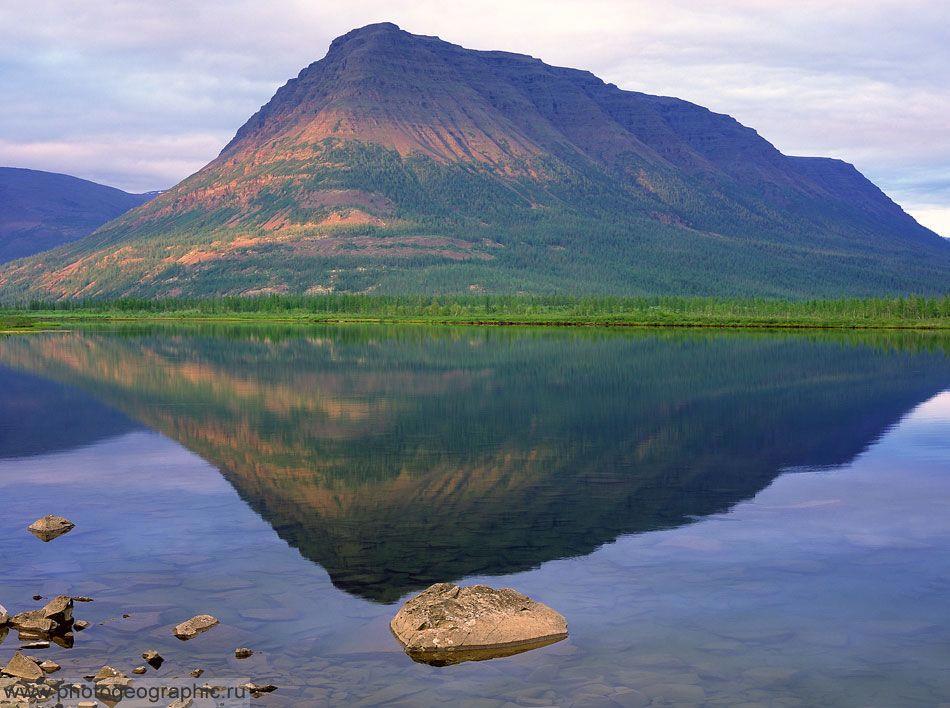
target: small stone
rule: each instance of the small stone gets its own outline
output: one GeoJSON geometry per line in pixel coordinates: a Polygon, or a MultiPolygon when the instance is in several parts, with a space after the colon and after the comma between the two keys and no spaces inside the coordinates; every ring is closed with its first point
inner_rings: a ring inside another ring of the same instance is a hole
{"type": "Polygon", "coordinates": [[[242,685],[245,689],[253,694],[257,694],[270,693],[276,691],[278,687],[271,684],[258,684],[251,682],[242,685]]]}
{"type": "Polygon", "coordinates": [[[151,666],[156,669],[160,668],[164,661],[164,658],[156,651],[151,649],[142,653],[142,658],[151,666]]]}
{"type": "Polygon", "coordinates": [[[32,523],[28,528],[31,533],[44,542],[48,542],[71,531],[76,525],[63,517],[52,515],[48,515],[32,523]]]}
{"type": "Polygon", "coordinates": [[[88,603],[94,601],[93,598],[85,596],[75,596],[71,598],[75,602],[88,603]]]}
{"type": "Polygon", "coordinates": [[[219,620],[211,615],[199,615],[178,625],[174,629],[174,635],[182,641],[187,641],[219,624],[219,620]]]}
{"type": "Polygon", "coordinates": [[[39,666],[45,673],[50,674],[60,670],[61,666],[55,662],[50,660],[46,660],[39,664],[39,666]]]}
{"type": "Polygon", "coordinates": [[[2,673],[15,678],[30,681],[37,681],[44,677],[44,672],[35,661],[19,652],[16,652],[7,665],[2,669],[2,673]]]}
{"type": "Polygon", "coordinates": [[[148,669],[144,666],[140,666],[133,669],[132,668],[132,673],[138,675],[142,675],[146,673],[148,669]]]}
{"type": "Polygon", "coordinates": [[[248,658],[253,655],[254,651],[246,647],[242,647],[235,650],[235,657],[238,659],[244,659],[248,658]]]}
{"type": "Polygon", "coordinates": [[[123,613],[122,618],[127,619],[131,617],[131,615],[129,614],[124,614],[123,613]]]}
{"type": "Polygon", "coordinates": [[[43,596],[41,595],[35,595],[31,598],[35,601],[39,601],[43,599],[43,596]]]}
{"type": "Polygon", "coordinates": [[[79,631],[83,631],[89,627],[89,622],[82,620],[76,620],[73,624],[74,630],[79,631]]]}
{"type": "Polygon", "coordinates": [[[168,708],[190,708],[193,704],[193,699],[189,698],[185,698],[174,701],[173,703],[169,704],[168,708]]]}
{"type": "Polygon", "coordinates": [[[189,675],[195,678],[198,678],[202,676],[204,672],[204,670],[199,668],[197,668],[188,673],[190,674],[189,675]]]}
{"type": "Polygon", "coordinates": [[[4,606],[0,605],[0,626],[8,624],[9,619],[9,614],[4,606]]]}
{"type": "Polygon", "coordinates": [[[36,641],[21,645],[21,649],[46,649],[50,647],[50,641],[40,640],[42,641],[36,641]]]}
{"type": "Polygon", "coordinates": [[[82,701],[77,704],[77,708],[96,708],[99,704],[95,701],[82,701]]]}

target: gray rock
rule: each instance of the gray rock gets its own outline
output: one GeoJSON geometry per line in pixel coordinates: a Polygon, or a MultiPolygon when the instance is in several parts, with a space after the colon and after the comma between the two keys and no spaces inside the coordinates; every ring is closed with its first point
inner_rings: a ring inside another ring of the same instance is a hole
{"type": "Polygon", "coordinates": [[[453,584],[438,583],[406,602],[393,619],[390,626],[397,639],[404,645],[406,653],[416,661],[437,665],[452,664],[470,660],[482,660],[515,654],[559,641],[567,637],[567,624],[564,617],[549,607],[509,588],[497,590],[481,584],[462,588],[453,584]]]}
{"type": "Polygon", "coordinates": [[[209,630],[219,624],[219,620],[211,615],[199,615],[178,625],[174,629],[174,635],[178,638],[183,641],[189,640],[200,634],[209,630]]]}
{"type": "Polygon", "coordinates": [[[31,533],[44,542],[48,542],[71,531],[76,525],[63,517],[52,515],[48,515],[32,523],[28,528],[31,533]]]}

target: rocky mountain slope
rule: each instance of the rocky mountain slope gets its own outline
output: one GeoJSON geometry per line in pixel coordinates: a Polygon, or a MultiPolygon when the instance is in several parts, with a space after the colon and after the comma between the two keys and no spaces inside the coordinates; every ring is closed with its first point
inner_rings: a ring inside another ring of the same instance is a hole
{"type": "Polygon", "coordinates": [[[85,240],[0,270],[0,297],[246,294],[325,291],[460,292],[502,291],[792,295],[817,295],[945,292],[950,278],[950,244],[916,222],[852,166],[837,159],[786,157],[754,131],[731,118],[681,100],[621,90],[584,71],[549,66],[534,58],[509,53],[473,51],[381,23],[350,32],[333,42],[326,57],[302,70],[241,128],[215,161],[148,204],[108,224],[85,240]]]}
{"type": "Polygon", "coordinates": [[[0,263],[42,252],[76,240],[91,233],[107,222],[152,198],[155,194],[131,194],[117,189],[67,175],[20,168],[0,167],[0,263]]]}

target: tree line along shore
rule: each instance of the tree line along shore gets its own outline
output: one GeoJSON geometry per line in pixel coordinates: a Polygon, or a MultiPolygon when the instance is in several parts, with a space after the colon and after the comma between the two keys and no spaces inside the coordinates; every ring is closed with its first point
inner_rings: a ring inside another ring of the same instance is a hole
{"type": "Polygon", "coordinates": [[[314,296],[276,295],[245,297],[34,301],[0,306],[0,331],[27,331],[84,322],[135,321],[292,321],[305,323],[367,322],[496,325],[762,328],[923,329],[950,329],[950,296],[797,300],[754,298],[529,296],[513,295],[404,296],[350,294],[330,294],[314,296]]]}

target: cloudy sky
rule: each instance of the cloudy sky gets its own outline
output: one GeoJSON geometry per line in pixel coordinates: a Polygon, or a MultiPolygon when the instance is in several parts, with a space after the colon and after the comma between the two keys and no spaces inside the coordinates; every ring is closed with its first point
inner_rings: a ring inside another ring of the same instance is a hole
{"type": "Polygon", "coordinates": [[[477,2],[377,0],[220,0],[143,2],[128,0],[0,0],[0,164],[64,172],[138,192],[171,186],[212,159],[247,118],[302,67],[323,56],[332,38],[350,29],[377,21],[392,21],[413,33],[432,34],[474,49],[502,49],[530,54],[551,63],[587,69],[624,88],[681,97],[738,118],[789,154],[833,156],[853,163],[926,225],[950,237],[950,3],[945,0],[667,0],[484,0],[477,2]]]}

